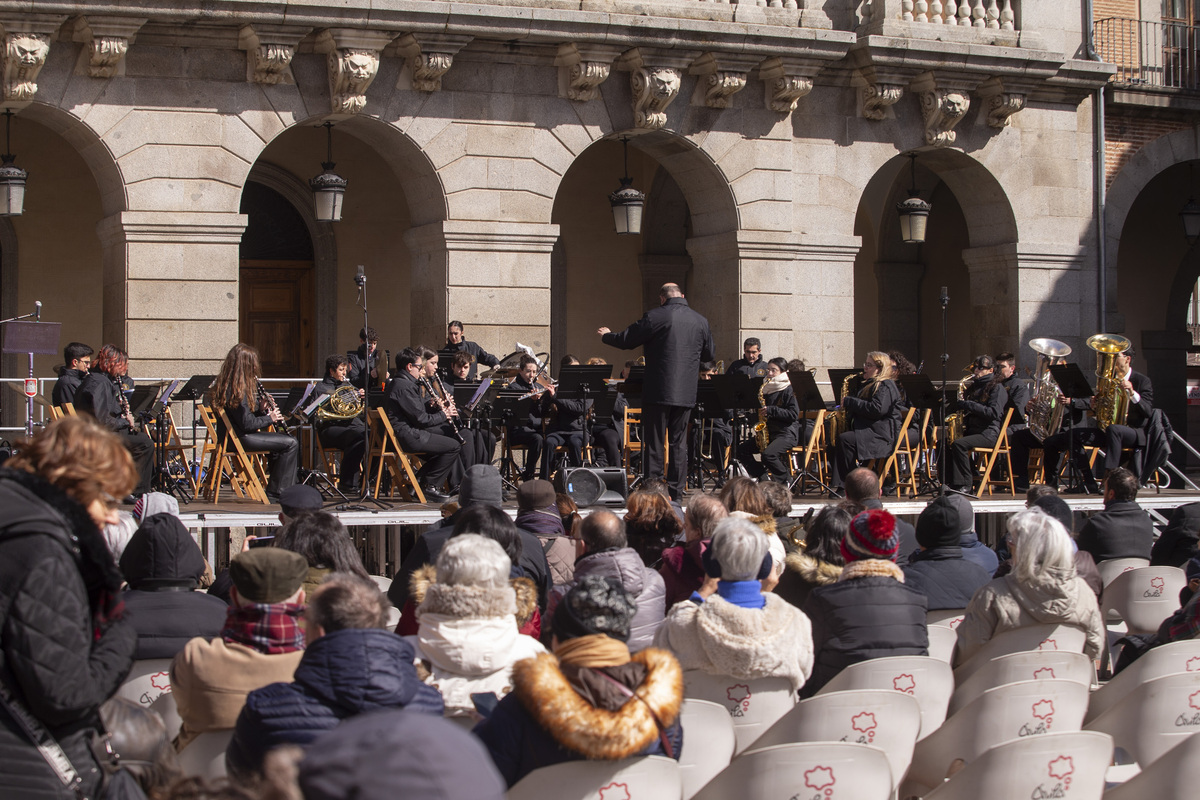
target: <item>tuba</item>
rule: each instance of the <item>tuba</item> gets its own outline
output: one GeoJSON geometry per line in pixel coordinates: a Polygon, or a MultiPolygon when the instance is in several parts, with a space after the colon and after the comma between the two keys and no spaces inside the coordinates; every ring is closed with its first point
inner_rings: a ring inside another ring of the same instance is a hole
{"type": "Polygon", "coordinates": [[[359,416],[363,412],[364,404],[362,397],[358,393],[358,387],[347,385],[336,388],[328,400],[319,407],[315,413],[318,421],[323,422],[352,419],[359,416]]]}
{"type": "Polygon", "coordinates": [[[1120,380],[1115,374],[1115,356],[1129,349],[1131,345],[1130,340],[1122,336],[1102,333],[1089,337],[1085,343],[1097,353],[1097,384],[1092,406],[1093,413],[1101,430],[1113,424],[1124,425],[1126,420],[1129,408],[1129,397],[1120,380]]]}
{"type": "Polygon", "coordinates": [[[1038,355],[1036,372],[1034,376],[1034,392],[1031,406],[1026,415],[1028,428],[1038,440],[1044,440],[1057,432],[1061,425],[1065,409],[1064,405],[1059,399],[1059,388],[1049,370],[1050,364],[1056,359],[1062,358],[1072,353],[1072,348],[1063,342],[1047,338],[1038,338],[1030,341],[1029,345],[1038,355]]]}

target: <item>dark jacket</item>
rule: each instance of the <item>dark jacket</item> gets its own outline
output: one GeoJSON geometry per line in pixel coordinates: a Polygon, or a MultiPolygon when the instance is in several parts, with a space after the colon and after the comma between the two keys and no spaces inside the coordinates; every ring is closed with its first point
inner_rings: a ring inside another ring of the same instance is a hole
{"type": "Polygon", "coordinates": [[[1005,408],[1013,408],[1013,414],[1009,426],[1023,425],[1028,424],[1025,415],[1025,409],[1032,395],[1030,387],[1026,380],[1014,375],[1002,382],[1007,394],[1007,400],[1005,408]]]}
{"type": "Polygon", "coordinates": [[[764,395],[766,416],[767,431],[772,439],[787,433],[795,433],[798,427],[797,422],[799,418],[799,406],[792,388],[789,386],[778,392],[764,395]]]}
{"type": "MultiPolygon", "coordinates": [[[[467,380],[474,381],[477,377],[477,368],[480,363],[493,368],[499,363],[500,359],[484,350],[475,342],[465,339],[456,345],[448,342],[444,345],[441,352],[465,352],[473,356],[473,360],[469,367],[467,380]]],[[[449,365],[453,359],[442,356],[439,361],[439,365],[448,373],[450,372],[449,365]]]]}
{"type": "Polygon", "coordinates": [[[1197,546],[1200,539],[1200,502],[1193,502],[1178,507],[1173,511],[1167,526],[1152,547],[1150,565],[1155,566],[1173,566],[1182,568],[1191,558],[1197,555],[1197,546]]]}
{"type": "Polygon", "coordinates": [[[687,599],[702,586],[706,577],[702,562],[702,555],[709,545],[709,540],[696,540],[685,545],[671,547],[662,550],[662,561],[658,571],[663,580],[665,588],[665,608],[668,612],[673,605],[687,599]]]}
{"type": "Polygon", "coordinates": [[[1149,515],[1135,502],[1114,502],[1107,504],[1104,510],[1093,515],[1083,526],[1077,538],[1077,545],[1079,549],[1090,553],[1097,564],[1103,561],[1120,558],[1150,558],[1153,544],[1153,528],[1149,515]]]}
{"type": "MultiPolygon", "coordinates": [[[[379,362],[385,352],[378,348],[367,358],[367,344],[363,343],[356,351],[346,353],[350,363],[347,375],[348,382],[359,388],[365,388],[370,376],[371,370],[381,366],[379,362]]],[[[382,369],[387,370],[389,365],[383,364],[382,369]]]]}
{"type": "Polygon", "coordinates": [[[342,720],[372,711],[407,708],[441,716],[444,709],[440,694],[416,675],[413,647],[401,637],[382,629],[345,629],[327,634],[307,645],[291,683],[275,683],[250,692],[239,716],[225,755],[230,775],[247,776],[260,770],[266,752],[281,745],[307,745],[321,733],[335,727],[342,720]]]}
{"type": "Polygon", "coordinates": [[[401,371],[391,380],[384,406],[399,443],[406,450],[420,452],[429,441],[431,434],[429,429],[444,424],[447,417],[440,411],[431,411],[425,399],[421,394],[419,383],[406,371],[401,371]]]}
{"type": "Polygon", "coordinates": [[[75,411],[91,415],[105,427],[111,430],[123,433],[130,428],[123,415],[120,401],[121,393],[113,379],[106,373],[92,370],[82,381],[75,394],[74,403],[75,411]]]}
{"type": "MultiPolygon", "coordinates": [[[[0,680],[53,735],[83,778],[82,792],[96,798],[102,775],[89,747],[93,733],[102,727],[97,708],[114,694],[129,671],[137,641],[133,628],[104,599],[116,595],[121,579],[88,512],[56,487],[31,474],[0,468],[0,620],[0,680]],[[102,609],[107,609],[108,622],[100,622],[102,609]]],[[[5,796],[33,800],[44,798],[75,798],[61,784],[32,743],[5,718],[0,728],[0,782],[5,796]]]]}
{"type": "Polygon", "coordinates": [[[992,439],[998,438],[1001,424],[1004,418],[1008,401],[1008,394],[1002,383],[995,382],[991,376],[984,376],[971,384],[965,393],[964,399],[956,402],[955,407],[965,413],[964,435],[983,435],[992,439]]]}
{"type": "Polygon", "coordinates": [[[194,591],[206,566],[199,548],[181,522],[169,513],[148,516],[131,538],[121,557],[120,567],[130,587],[123,595],[127,615],[138,636],[136,659],[173,658],[191,638],[198,637],[209,639],[219,636],[226,619],[227,605],[219,597],[194,591]]]}
{"type": "Polygon", "coordinates": [[[84,379],[88,373],[84,371],[75,369],[64,369],[61,374],[52,391],[52,404],[61,406],[67,403],[73,403],[75,395],[84,379]]]}
{"type": "Polygon", "coordinates": [[[926,597],[928,610],[965,609],[975,591],[992,579],[992,574],[979,565],[964,559],[961,547],[953,546],[921,550],[911,556],[908,565],[904,567],[905,585],[922,592],[926,597]]]}
{"type": "Polygon", "coordinates": [[[878,381],[876,390],[865,398],[850,394],[843,399],[842,405],[851,418],[851,430],[858,432],[857,445],[857,458],[862,459],[883,458],[890,455],[896,443],[901,422],[899,389],[893,380],[878,381]]]}
{"type": "Polygon", "coordinates": [[[1153,482],[1156,471],[1166,463],[1172,453],[1171,440],[1173,429],[1167,416],[1162,409],[1154,409],[1144,430],[1146,442],[1142,449],[1135,451],[1133,469],[1144,485],[1153,482]]]}
{"type": "Polygon", "coordinates": [[[1130,403],[1126,420],[1126,425],[1139,431],[1138,436],[1138,447],[1145,446],[1146,442],[1145,431],[1151,419],[1154,410],[1153,401],[1153,386],[1149,377],[1136,371],[1131,371],[1129,378],[1134,390],[1139,394],[1139,403],[1130,403]]]}
{"type": "Polygon", "coordinates": [[[972,531],[960,536],[959,545],[962,551],[963,558],[980,566],[990,574],[994,574],[999,565],[999,559],[995,551],[979,540],[977,535],[972,531]]]}
{"type": "MultiPolygon", "coordinates": [[[[224,410],[232,428],[239,437],[247,433],[264,432],[271,432],[269,429],[273,424],[268,413],[255,410],[249,403],[241,402],[236,405],[227,405],[224,410]]],[[[224,436],[224,427],[218,416],[218,433],[224,436]]]]}
{"type": "Polygon", "coordinates": [[[707,319],[691,309],[684,297],[670,297],[661,306],[648,310],[641,319],[619,333],[610,332],[601,337],[604,344],[627,350],[643,346],[647,365],[642,396],[643,405],[655,404],[690,407],[695,404],[700,361],[713,361],[715,348],[707,319]]]}
{"type": "Polygon", "coordinates": [[[767,359],[760,355],[759,359],[752,363],[743,358],[738,359],[732,362],[726,370],[725,374],[739,374],[751,377],[760,377],[765,376],[766,372],[767,359]]]}
{"type": "Polygon", "coordinates": [[[849,664],[881,657],[928,654],[928,636],[926,624],[926,598],[921,592],[888,575],[847,578],[845,570],[839,582],[813,589],[803,610],[812,622],[815,660],[812,675],[800,690],[803,697],[810,697],[849,664]]]}

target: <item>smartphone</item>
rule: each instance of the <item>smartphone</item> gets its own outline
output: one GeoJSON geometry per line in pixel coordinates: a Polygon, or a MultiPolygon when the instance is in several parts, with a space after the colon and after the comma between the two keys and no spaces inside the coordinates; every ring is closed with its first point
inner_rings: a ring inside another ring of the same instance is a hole
{"type": "Polygon", "coordinates": [[[248,547],[252,548],[273,546],[274,535],[270,535],[268,536],[259,536],[251,540],[248,547]]]}

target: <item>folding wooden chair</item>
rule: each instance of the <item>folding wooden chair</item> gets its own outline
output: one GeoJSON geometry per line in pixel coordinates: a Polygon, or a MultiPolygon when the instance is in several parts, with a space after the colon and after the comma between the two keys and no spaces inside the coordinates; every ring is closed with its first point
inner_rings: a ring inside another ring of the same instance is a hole
{"type": "Polygon", "coordinates": [[[882,483],[886,483],[889,474],[893,479],[896,487],[896,497],[900,497],[900,489],[902,481],[899,464],[899,455],[904,454],[908,460],[908,468],[909,480],[904,482],[915,497],[917,490],[915,476],[915,470],[911,456],[912,451],[908,443],[908,429],[917,411],[916,407],[910,407],[903,420],[891,453],[883,463],[883,468],[878,472],[882,483]]]}
{"type": "MultiPolygon", "coordinates": [[[[224,408],[217,408],[217,415],[225,430],[225,434],[218,451],[218,462],[223,470],[227,465],[231,474],[241,478],[246,495],[265,504],[270,504],[263,486],[268,479],[261,454],[248,454],[230,423],[224,408]]],[[[218,502],[220,487],[220,469],[217,478],[212,502],[218,502]]]]}
{"type": "Polygon", "coordinates": [[[1006,413],[998,437],[994,446],[989,448],[972,448],[972,454],[985,459],[982,465],[977,468],[977,475],[981,478],[976,493],[976,497],[982,497],[984,489],[991,495],[993,485],[1001,485],[1006,487],[1012,496],[1016,496],[1015,484],[1013,479],[1011,465],[1010,448],[1007,435],[1013,409],[1009,408],[1006,413]],[[993,479],[991,475],[997,460],[1003,454],[1006,470],[1006,479],[993,479]]]}
{"type": "Polygon", "coordinates": [[[50,405],[47,410],[52,421],[62,418],[65,414],[63,410],[58,406],[50,405]]]}
{"type": "Polygon", "coordinates": [[[792,487],[798,482],[801,495],[805,492],[807,479],[812,477],[814,466],[818,485],[826,483],[827,464],[825,432],[826,410],[822,409],[814,412],[802,412],[801,419],[814,419],[813,430],[806,443],[790,449],[788,455],[788,463],[792,487]],[[799,475],[799,481],[794,480],[799,475]]]}
{"type": "Polygon", "coordinates": [[[340,449],[331,447],[327,448],[320,442],[320,437],[314,429],[312,436],[313,440],[316,444],[318,455],[321,461],[322,468],[329,479],[336,481],[338,478],[341,460],[344,452],[340,449]]]}
{"type": "Polygon", "coordinates": [[[416,475],[413,463],[415,457],[409,456],[399,445],[389,419],[382,408],[377,408],[370,418],[372,427],[371,439],[372,443],[368,464],[375,467],[375,475],[373,497],[378,498],[381,486],[385,464],[392,479],[391,492],[407,490],[407,496],[422,504],[427,502],[416,475]]]}
{"type": "MultiPolygon", "coordinates": [[[[164,430],[164,442],[160,445],[164,452],[164,461],[169,471],[172,464],[175,464],[177,469],[185,473],[193,496],[198,492],[198,485],[187,458],[187,452],[195,448],[184,445],[174,421],[171,409],[168,405],[165,409],[166,424],[164,430]]],[[[157,425],[152,422],[147,422],[144,427],[147,435],[153,440],[157,441],[157,425]]]]}
{"type": "Polygon", "coordinates": [[[214,503],[218,502],[222,481],[227,477],[236,495],[266,502],[265,491],[258,495],[254,493],[239,467],[235,465],[232,457],[229,453],[227,440],[218,435],[217,418],[213,410],[201,403],[196,407],[206,427],[206,438],[201,451],[201,463],[207,463],[207,470],[203,483],[199,490],[204,497],[214,503]]]}
{"type": "Polygon", "coordinates": [[[61,406],[65,416],[77,416],[77,413],[73,404],[74,403],[65,403],[61,406]]]}
{"type": "Polygon", "coordinates": [[[624,468],[631,479],[636,478],[632,468],[632,457],[634,453],[641,453],[643,448],[640,439],[635,441],[631,435],[636,427],[640,432],[641,414],[641,408],[624,408],[622,439],[623,443],[622,456],[624,468]]]}

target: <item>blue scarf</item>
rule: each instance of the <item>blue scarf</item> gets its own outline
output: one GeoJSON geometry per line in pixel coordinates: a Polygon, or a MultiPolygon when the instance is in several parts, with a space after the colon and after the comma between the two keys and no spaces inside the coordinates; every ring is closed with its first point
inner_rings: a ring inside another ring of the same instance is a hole
{"type": "Polygon", "coordinates": [[[729,581],[721,580],[717,587],[717,594],[729,603],[743,608],[760,609],[765,606],[765,598],[761,589],[761,582],[757,580],[737,581],[729,581]]]}

